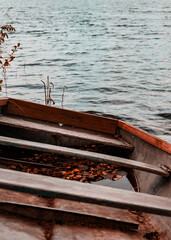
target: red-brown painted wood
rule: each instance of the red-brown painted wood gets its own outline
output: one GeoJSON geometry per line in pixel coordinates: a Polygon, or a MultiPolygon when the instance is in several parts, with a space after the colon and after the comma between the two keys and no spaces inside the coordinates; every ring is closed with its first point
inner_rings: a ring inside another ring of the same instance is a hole
{"type": "Polygon", "coordinates": [[[0,98],[0,106],[8,105],[7,104],[9,99],[7,98],[0,98]]]}
{"type": "Polygon", "coordinates": [[[171,145],[170,143],[163,140],[159,138],[158,137],[146,132],[145,131],[133,126],[132,125],[119,120],[118,121],[118,127],[132,134],[149,143],[153,145],[162,150],[171,154],[171,145]]]}
{"type": "Polygon", "coordinates": [[[33,103],[15,99],[10,98],[8,103],[8,107],[7,111],[8,113],[26,117],[47,121],[55,123],[61,123],[65,125],[74,126],[81,128],[97,131],[106,133],[115,134],[115,132],[117,124],[117,120],[102,117],[89,114],[82,113],[74,111],[57,108],[56,107],[46,106],[41,104],[33,103]]]}

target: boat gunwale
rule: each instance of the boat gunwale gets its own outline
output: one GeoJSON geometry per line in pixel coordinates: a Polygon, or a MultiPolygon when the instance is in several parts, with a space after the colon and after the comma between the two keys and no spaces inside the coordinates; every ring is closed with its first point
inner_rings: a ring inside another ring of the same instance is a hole
{"type": "MultiPolygon", "coordinates": [[[[10,112],[8,108],[9,103],[17,101],[16,107],[17,105],[20,110],[19,102],[20,103],[29,104],[33,104],[35,108],[36,107],[40,106],[49,110],[51,109],[55,109],[58,111],[73,114],[73,117],[76,117],[78,113],[80,116],[84,118],[84,116],[91,117],[89,118],[94,117],[98,120],[106,120],[106,124],[108,120],[112,126],[112,121],[113,123],[113,129],[109,130],[105,130],[105,127],[102,131],[102,132],[115,135],[117,131],[117,129],[121,129],[145,141],[159,149],[163,150],[163,151],[168,153],[171,154],[171,144],[168,142],[152,134],[145,131],[126,122],[119,120],[91,114],[83,113],[76,111],[65,109],[60,108],[56,107],[48,106],[42,104],[30,102],[28,101],[20,100],[12,98],[0,98],[0,106],[7,106],[6,111],[7,115],[9,112],[10,114],[28,117],[35,119],[43,120],[45,119],[35,118],[38,116],[29,116],[29,114],[26,115],[28,116],[25,116],[24,112],[20,111],[20,113],[14,109],[12,109],[12,103],[9,108],[13,110],[10,112]]],[[[76,127],[78,127],[86,129],[86,126],[79,126],[79,122],[78,124],[77,122],[76,127]]],[[[98,131],[100,132],[100,128],[99,131],[95,126],[95,129],[92,128],[91,130],[98,131]]],[[[60,121],[56,121],[57,124],[60,121]]],[[[38,114],[40,115],[40,111],[38,114]]]]}
{"type": "Polygon", "coordinates": [[[156,136],[141,129],[126,122],[119,120],[118,119],[118,123],[117,127],[133,135],[142,140],[143,140],[148,143],[154,146],[159,149],[163,150],[163,151],[168,153],[171,154],[171,144],[168,142],[156,136]]]}

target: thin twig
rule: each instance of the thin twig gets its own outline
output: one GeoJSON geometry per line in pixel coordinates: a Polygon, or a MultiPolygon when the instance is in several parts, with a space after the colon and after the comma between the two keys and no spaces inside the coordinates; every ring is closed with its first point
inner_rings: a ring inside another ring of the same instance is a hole
{"type": "Polygon", "coordinates": [[[53,87],[54,90],[54,85],[51,81],[49,87],[51,84],[52,88],[50,86],[49,94],[49,98],[50,104],[51,106],[51,101],[54,106],[55,102],[52,98],[51,95],[51,91],[53,87]]]}
{"type": "Polygon", "coordinates": [[[1,25],[2,25],[5,18],[6,17],[8,17],[12,22],[12,19],[10,15],[9,16],[9,11],[14,7],[9,7],[4,15],[4,16],[2,20],[1,25]]]}
{"type": "Polygon", "coordinates": [[[67,86],[64,85],[63,88],[63,90],[61,102],[61,106],[63,109],[64,97],[64,93],[66,88],[67,90],[67,86]]]}
{"type": "Polygon", "coordinates": [[[42,84],[43,82],[44,88],[45,100],[45,106],[47,101],[46,96],[46,86],[45,82],[41,80],[42,84]]]}
{"type": "Polygon", "coordinates": [[[7,68],[3,67],[3,75],[4,81],[5,91],[5,95],[7,98],[7,80],[6,69],[7,68]]]}
{"type": "Polygon", "coordinates": [[[54,84],[53,83],[49,81],[49,76],[47,76],[47,84],[45,84],[45,82],[41,80],[42,84],[43,82],[44,87],[45,101],[45,105],[51,105],[51,102],[54,106],[55,102],[52,98],[51,96],[52,88],[54,88],[54,84]]]}

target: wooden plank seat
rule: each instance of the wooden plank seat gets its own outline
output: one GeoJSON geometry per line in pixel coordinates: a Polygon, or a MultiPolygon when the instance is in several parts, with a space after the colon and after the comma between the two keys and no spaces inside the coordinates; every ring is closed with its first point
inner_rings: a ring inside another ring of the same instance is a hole
{"type": "Polygon", "coordinates": [[[7,115],[7,116],[1,114],[0,117],[0,125],[13,127],[21,129],[33,130],[34,131],[40,131],[36,134],[43,133],[48,133],[54,136],[54,135],[62,137],[75,138],[82,140],[85,140],[89,142],[93,142],[97,144],[102,144],[104,145],[116,147],[131,150],[133,150],[133,146],[124,141],[115,137],[114,135],[97,132],[96,132],[89,130],[82,129],[65,126],[60,127],[60,125],[59,124],[51,123],[47,123],[43,121],[41,121],[25,118],[7,115]]]}
{"type": "Polygon", "coordinates": [[[19,148],[46,152],[51,152],[55,153],[69,156],[74,157],[79,157],[84,159],[95,160],[93,161],[103,162],[123,167],[136,169],[167,177],[169,174],[168,172],[164,170],[159,166],[157,166],[145,163],[132,160],[124,158],[117,157],[99,153],[86,151],[77,149],[64,147],[48,144],[30,141],[25,140],[21,139],[12,138],[1,136],[0,137],[0,145],[10,146],[19,148]]]}
{"type": "Polygon", "coordinates": [[[78,112],[71,110],[48,106],[46,105],[34,103],[16,99],[10,98],[9,97],[7,105],[4,111],[8,114],[16,115],[41,120],[56,123],[60,123],[69,126],[73,126],[81,128],[100,132],[112,134],[115,134],[116,129],[118,121],[115,119],[107,118],[100,116],[78,112]]]}
{"type": "Polygon", "coordinates": [[[117,189],[89,184],[55,178],[44,176],[31,174],[27,173],[19,172],[12,170],[0,169],[0,187],[6,189],[39,195],[47,197],[51,197],[63,199],[68,199],[74,201],[86,202],[88,203],[117,208],[126,209],[145,212],[155,214],[166,216],[171,216],[171,199],[142,193],[133,192],[125,190],[117,189]]]}

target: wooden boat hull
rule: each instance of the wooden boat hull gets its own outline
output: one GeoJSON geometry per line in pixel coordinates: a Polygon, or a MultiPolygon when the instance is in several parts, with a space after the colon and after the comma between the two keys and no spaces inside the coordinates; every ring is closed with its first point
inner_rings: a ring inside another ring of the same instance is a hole
{"type": "MultiPolygon", "coordinates": [[[[25,223],[24,228],[36,229],[35,234],[28,236],[34,239],[48,239],[47,235],[53,232],[49,239],[143,239],[149,233],[151,227],[151,232],[160,234],[160,239],[170,239],[171,233],[171,200],[171,185],[169,169],[171,165],[171,144],[160,139],[146,132],[119,120],[106,118],[42,105],[9,98],[4,99],[0,99],[0,108],[1,112],[0,121],[0,128],[1,134],[0,141],[0,145],[13,148],[36,150],[60,153],[67,155],[76,156],[80,158],[88,158],[94,161],[101,161],[125,167],[129,169],[133,169],[136,180],[137,188],[142,193],[133,193],[121,190],[117,190],[100,186],[92,186],[88,184],[71,182],[66,180],[55,179],[51,180],[47,177],[32,175],[32,179],[29,174],[21,173],[10,170],[1,170],[0,184],[3,197],[1,197],[0,208],[3,212],[1,216],[4,223],[10,219],[4,212],[9,212],[31,218],[32,215],[36,219],[40,218],[51,222],[47,232],[47,227],[43,235],[41,230],[36,223],[31,226],[29,221],[25,223]],[[144,215],[144,222],[136,233],[128,232],[120,232],[119,227],[123,227],[136,229],[140,222],[137,223],[137,216],[140,220],[141,216],[139,216],[122,209],[147,212],[144,215]],[[102,150],[104,145],[107,153],[91,153],[80,150],[75,150],[75,146],[79,147],[85,144],[99,144],[102,150]],[[60,220],[68,223],[61,225],[57,224],[52,226],[52,219],[56,219],[56,214],[60,220]],[[60,183],[59,189],[55,188],[50,190],[50,186],[46,186],[48,181],[57,185],[60,183]],[[47,206],[47,197],[53,198],[53,208],[47,206]],[[85,226],[79,224],[73,225],[75,221],[85,223],[85,226]],[[100,228],[96,226],[100,223],[107,226],[100,228]],[[72,193],[66,190],[68,185],[70,190],[74,189],[72,193]],[[100,191],[100,195],[93,195],[96,191],[100,191]],[[61,186],[66,184],[66,188],[61,190],[61,186]],[[46,198],[40,198],[36,195],[41,195],[46,198]],[[35,186],[32,182],[35,176],[35,186]],[[127,195],[125,202],[121,201],[127,195]],[[100,198],[104,193],[104,199],[100,198]],[[40,181],[44,182],[36,185],[40,181]],[[23,182],[19,184],[22,178],[23,182]],[[81,198],[79,194],[83,194],[81,198]],[[116,197],[119,193],[119,198],[116,197]]],[[[13,215],[11,215],[11,226],[14,224],[13,219],[13,215]]],[[[18,234],[18,239],[23,238],[18,234]]],[[[19,220],[19,226],[21,226],[21,221],[19,220]]]]}

